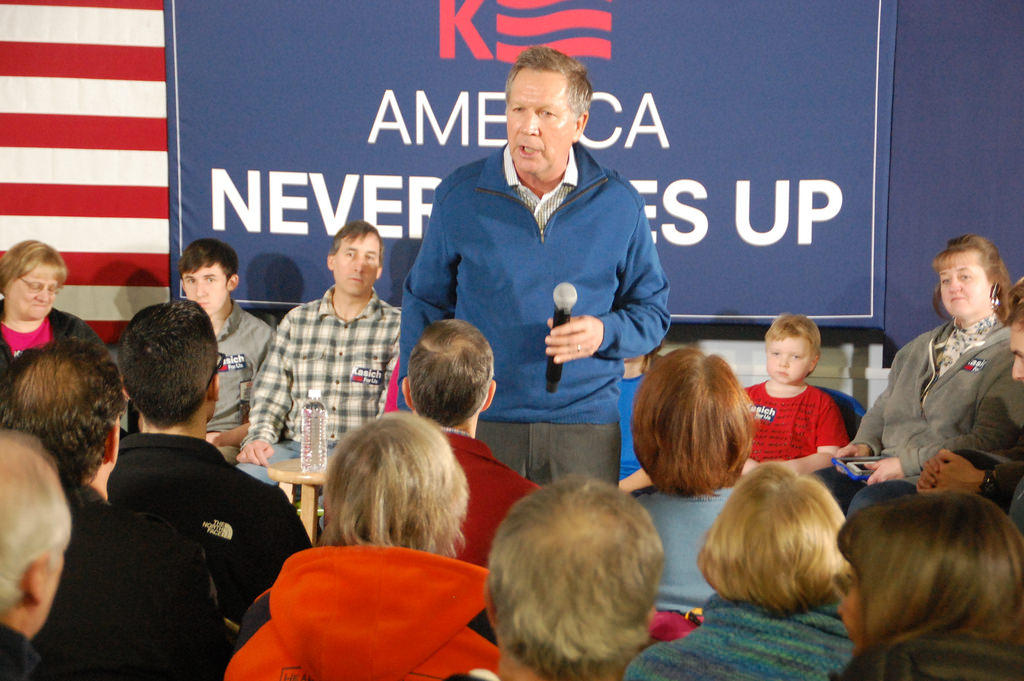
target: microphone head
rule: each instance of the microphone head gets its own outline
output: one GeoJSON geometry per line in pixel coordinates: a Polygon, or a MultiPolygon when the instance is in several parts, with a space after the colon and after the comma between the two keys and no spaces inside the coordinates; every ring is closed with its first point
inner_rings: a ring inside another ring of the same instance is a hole
{"type": "Polygon", "coordinates": [[[570,311],[577,301],[577,292],[574,286],[570,283],[566,282],[562,282],[556,286],[553,292],[553,298],[556,309],[564,311],[570,311]]]}

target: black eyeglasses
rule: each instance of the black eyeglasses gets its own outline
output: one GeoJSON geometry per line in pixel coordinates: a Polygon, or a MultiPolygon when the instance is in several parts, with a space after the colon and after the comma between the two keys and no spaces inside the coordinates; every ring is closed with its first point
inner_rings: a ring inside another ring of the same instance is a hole
{"type": "Polygon", "coordinates": [[[223,353],[218,353],[218,358],[217,363],[214,368],[210,378],[208,382],[208,386],[212,383],[213,379],[217,374],[223,367],[225,363],[226,357],[223,353]]]}

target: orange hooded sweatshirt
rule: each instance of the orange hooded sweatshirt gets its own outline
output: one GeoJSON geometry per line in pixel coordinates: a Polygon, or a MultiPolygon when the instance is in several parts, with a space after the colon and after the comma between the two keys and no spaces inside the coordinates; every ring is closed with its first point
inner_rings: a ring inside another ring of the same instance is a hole
{"type": "MultiPolygon", "coordinates": [[[[235,654],[226,670],[225,681],[398,681],[409,678],[441,678],[476,668],[497,669],[498,652],[496,646],[467,625],[484,610],[485,569],[460,561],[410,549],[354,546],[312,548],[288,558],[269,593],[269,617],[235,654]]],[[[245,617],[259,617],[254,606],[245,617]]],[[[243,630],[251,628],[252,621],[243,621],[243,630]]]]}

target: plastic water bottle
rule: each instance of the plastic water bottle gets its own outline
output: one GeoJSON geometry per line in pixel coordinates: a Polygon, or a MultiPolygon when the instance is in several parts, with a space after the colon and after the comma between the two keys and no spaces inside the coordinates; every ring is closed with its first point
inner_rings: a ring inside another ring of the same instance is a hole
{"type": "Polygon", "coordinates": [[[322,394],[320,390],[309,389],[307,402],[303,405],[302,412],[300,463],[301,472],[316,472],[325,470],[327,453],[326,432],[326,408],[320,400],[322,394]]]}

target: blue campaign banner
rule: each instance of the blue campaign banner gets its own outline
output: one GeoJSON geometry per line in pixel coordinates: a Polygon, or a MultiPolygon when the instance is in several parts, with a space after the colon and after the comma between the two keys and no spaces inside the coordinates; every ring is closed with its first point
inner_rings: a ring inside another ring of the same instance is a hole
{"type": "Polygon", "coordinates": [[[383,299],[400,305],[401,286],[428,223],[434,187],[456,167],[500,149],[505,140],[503,90],[509,64],[524,46],[545,42],[579,58],[589,67],[595,93],[584,141],[599,162],[622,173],[643,195],[658,251],[671,283],[670,309],[674,321],[766,322],[782,311],[806,313],[826,325],[882,327],[889,149],[896,15],[896,0],[683,1],[679,0],[486,0],[206,3],[166,0],[172,261],[194,238],[219,237],[235,247],[242,262],[236,300],[257,306],[289,306],[319,297],[332,281],[325,262],[331,237],[346,221],[363,218],[379,226],[385,239],[384,273],[376,288],[383,299]]]}

